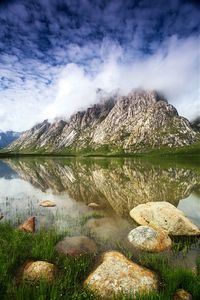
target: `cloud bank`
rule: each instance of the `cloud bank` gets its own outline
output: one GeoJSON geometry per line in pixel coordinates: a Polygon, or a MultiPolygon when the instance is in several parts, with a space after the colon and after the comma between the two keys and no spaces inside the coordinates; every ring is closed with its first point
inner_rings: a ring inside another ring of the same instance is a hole
{"type": "Polygon", "coordinates": [[[126,63],[123,61],[124,53],[123,49],[119,46],[111,44],[107,44],[107,55],[102,58],[103,62],[95,65],[96,71],[93,76],[84,71],[84,67],[79,66],[76,64],[69,64],[64,68],[58,81],[57,92],[55,99],[47,109],[46,116],[55,117],[64,113],[69,115],[78,109],[86,107],[96,102],[96,92],[99,88],[109,93],[118,90],[122,94],[127,94],[134,88],[155,89],[162,92],[167,98],[178,110],[180,114],[190,119],[194,118],[200,114],[200,83],[199,79],[200,69],[199,40],[195,37],[184,39],[178,39],[174,36],[167,41],[152,55],[145,58],[138,59],[135,61],[126,63]]]}

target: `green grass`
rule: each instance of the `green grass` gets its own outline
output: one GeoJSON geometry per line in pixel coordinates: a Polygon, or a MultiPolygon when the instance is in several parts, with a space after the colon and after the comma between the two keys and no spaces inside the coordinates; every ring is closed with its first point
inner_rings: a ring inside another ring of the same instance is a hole
{"type": "Polygon", "coordinates": [[[171,236],[172,242],[172,250],[174,253],[178,253],[181,252],[182,254],[186,254],[194,245],[196,249],[197,248],[200,248],[200,241],[198,236],[173,236],[172,238],[171,236]]]}
{"type": "Polygon", "coordinates": [[[196,276],[191,270],[183,269],[179,268],[175,269],[169,266],[167,258],[159,254],[146,254],[140,256],[139,262],[151,269],[155,271],[160,276],[161,280],[161,287],[160,291],[159,298],[151,298],[154,299],[160,299],[165,300],[172,299],[174,293],[177,289],[182,288],[186,290],[192,294],[194,299],[199,299],[200,291],[200,284],[199,267],[198,269],[198,273],[196,276]]]}
{"type": "MultiPolygon", "coordinates": [[[[88,290],[83,287],[83,283],[93,268],[95,263],[96,257],[92,256],[81,256],[76,258],[70,257],[62,257],[57,254],[55,250],[55,244],[62,238],[64,234],[58,234],[54,231],[41,231],[34,234],[25,233],[14,229],[10,224],[0,224],[0,298],[3,300],[15,299],[20,300],[34,299],[32,300],[55,300],[59,299],[74,300],[96,300],[99,298],[88,290]],[[25,282],[17,284],[15,280],[18,268],[28,259],[35,260],[44,260],[55,264],[59,267],[59,272],[55,280],[51,283],[42,281],[35,285],[25,282]]],[[[139,295],[134,298],[130,295],[119,295],[114,297],[113,300],[129,300],[133,299],[142,300],[167,300],[171,299],[176,289],[183,288],[192,293],[194,299],[199,299],[200,291],[200,258],[198,261],[198,274],[194,275],[190,270],[176,269],[169,266],[167,257],[157,254],[141,254],[138,259],[138,263],[155,271],[160,277],[161,283],[159,293],[153,293],[146,295],[139,295]]],[[[121,245],[116,245],[116,250],[120,251],[130,259],[133,256],[121,245]]]]}
{"type": "Polygon", "coordinates": [[[183,159],[186,158],[193,161],[194,159],[200,161],[200,132],[199,135],[198,141],[192,144],[187,146],[177,147],[172,147],[172,148],[165,146],[160,147],[162,148],[149,148],[144,145],[144,151],[139,150],[135,149],[136,151],[125,150],[121,147],[118,147],[114,145],[103,145],[94,150],[92,147],[87,147],[80,149],[72,148],[68,147],[63,149],[58,152],[54,152],[43,149],[36,149],[32,148],[23,150],[23,152],[20,150],[15,150],[14,152],[3,149],[0,152],[0,157],[4,158],[9,157],[17,157],[28,156],[26,157],[37,156],[47,157],[49,156],[53,157],[57,156],[80,157],[164,157],[162,156],[171,158],[178,157],[183,159]]]}
{"type": "Polygon", "coordinates": [[[43,231],[33,234],[29,234],[13,229],[9,224],[0,224],[0,241],[1,245],[0,250],[0,298],[5,300],[12,299],[83,299],[96,299],[93,294],[82,287],[82,283],[84,279],[88,274],[92,267],[94,258],[87,256],[83,256],[76,258],[64,258],[58,255],[55,251],[55,243],[63,237],[57,234],[53,231],[43,231]],[[59,274],[56,279],[52,284],[42,281],[36,286],[26,283],[17,284],[15,278],[18,269],[25,261],[30,259],[33,260],[44,260],[56,264],[59,269],[59,274]]]}

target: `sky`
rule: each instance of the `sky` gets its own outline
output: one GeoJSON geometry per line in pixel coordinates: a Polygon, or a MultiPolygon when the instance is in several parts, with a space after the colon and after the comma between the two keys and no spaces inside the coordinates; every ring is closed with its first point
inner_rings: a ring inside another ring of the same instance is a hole
{"type": "Polygon", "coordinates": [[[98,101],[98,90],[100,89],[109,94],[116,91],[125,95],[135,88],[153,89],[162,92],[171,104],[175,106],[180,114],[191,120],[200,115],[200,1],[183,0],[60,0],[0,0],[0,130],[24,131],[43,119],[66,118],[78,110],[84,109],[98,101]]]}

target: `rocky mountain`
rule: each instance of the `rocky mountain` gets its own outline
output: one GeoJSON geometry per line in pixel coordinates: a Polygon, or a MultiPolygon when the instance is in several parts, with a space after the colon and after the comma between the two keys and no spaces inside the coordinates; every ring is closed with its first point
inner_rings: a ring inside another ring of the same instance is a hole
{"type": "Polygon", "coordinates": [[[7,146],[20,137],[20,133],[19,132],[7,131],[6,132],[0,131],[0,149],[7,147],[7,146]]]}
{"type": "Polygon", "coordinates": [[[188,120],[179,116],[175,108],[171,105],[160,95],[155,91],[135,90],[126,96],[113,96],[96,104],[84,111],[80,111],[75,114],[67,121],[60,120],[51,124],[46,120],[27,131],[9,147],[10,150],[22,152],[58,152],[69,153],[103,151],[109,152],[113,151],[120,152],[131,152],[142,151],[147,149],[158,148],[165,146],[170,147],[178,147],[191,144],[196,141],[197,135],[188,120]]]}

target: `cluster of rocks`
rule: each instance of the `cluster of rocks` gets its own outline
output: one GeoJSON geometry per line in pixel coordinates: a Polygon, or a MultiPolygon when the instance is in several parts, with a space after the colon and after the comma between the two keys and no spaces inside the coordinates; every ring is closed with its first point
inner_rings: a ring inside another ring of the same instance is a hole
{"type": "MultiPolygon", "coordinates": [[[[134,208],[130,211],[130,215],[139,226],[130,231],[128,235],[128,239],[134,248],[139,250],[153,252],[159,252],[167,250],[171,248],[172,242],[170,236],[193,236],[200,235],[200,231],[198,227],[194,224],[184,215],[182,211],[178,209],[168,202],[147,202],[149,203],[139,205],[134,208]]],[[[174,295],[173,300],[192,300],[192,295],[183,289],[178,289],[174,295]]]]}
{"type": "Polygon", "coordinates": [[[177,236],[187,236],[200,235],[200,231],[198,227],[194,224],[185,216],[183,212],[168,202],[147,202],[149,203],[139,205],[134,208],[130,211],[130,215],[138,224],[142,225],[146,225],[155,228],[163,230],[170,235],[177,236]]]}
{"type": "Polygon", "coordinates": [[[148,251],[153,252],[158,252],[166,250],[170,248],[172,243],[169,235],[176,236],[189,236],[200,235],[200,231],[198,227],[194,224],[178,209],[171,204],[167,202],[147,202],[149,203],[139,205],[134,208],[130,211],[130,215],[140,226],[134,229],[129,233],[128,238],[129,242],[136,248],[140,250],[148,251]]]}
{"type": "MultiPolygon", "coordinates": [[[[140,225],[129,232],[127,238],[134,248],[139,250],[153,252],[158,252],[167,250],[171,248],[172,242],[169,235],[200,235],[200,230],[190,220],[185,217],[183,213],[172,205],[166,202],[150,202],[138,206],[131,210],[130,215],[140,225]]],[[[155,291],[158,291],[160,283],[158,275],[154,272],[128,259],[121,253],[117,251],[107,251],[101,257],[100,261],[92,273],[88,276],[84,282],[84,286],[90,289],[103,298],[108,299],[119,293],[125,293],[133,295],[155,291]]],[[[61,255],[66,256],[71,256],[75,257],[88,254],[97,254],[98,248],[95,242],[89,237],[81,235],[79,236],[66,237],[57,243],[55,247],[57,252],[61,255]]],[[[53,280],[58,272],[57,267],[51,263],[43,261],[28,261],[19,269],[18,278],[26,281],[37,282],[42,279],[49,281],[53,280]]],[[[27,232],[34,232],[35,228],[35,218],[31,217],[18,228],[27,232]]],[[[174,295],[174,300],[183,299],[191,300],[192,296],[186,291],[180,288],[174,295]]]]}
{"type": "MultiPolygon", "coordinates": [[[[129,260],[122,254],[116,251],[110,251],[103,254],[101,263],[88,277],[83,284],[98,294],[99,296],[108,298],[119,292],[128,293],[136,293],[157,290],[159,283],[158,276],[153,272],[129,260]]],[[[44,279],[50,282],[54,279],[58,271],[57,267],[51,263],[43,261],[29,261],[23,264],[18,273],[18,280],[22,280],[37,283],[39,280],[44,279]]],[[[75,257],[81,255],[97,253],[97,246],[93,240],[85,236],[74,236],[72,237],[66,237],[61,241],[57,243],[56,248],[57,252],[61,255],[75,257]]]]}

